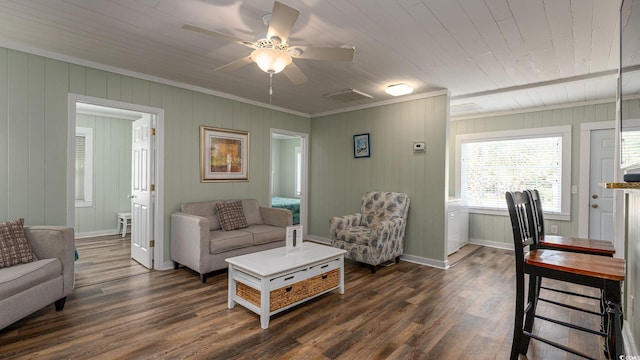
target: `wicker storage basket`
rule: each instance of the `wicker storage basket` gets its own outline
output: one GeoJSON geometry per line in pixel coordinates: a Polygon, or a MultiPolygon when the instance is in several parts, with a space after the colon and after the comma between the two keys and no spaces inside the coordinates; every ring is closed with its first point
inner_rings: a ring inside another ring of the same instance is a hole
{"type": "MultiPolygon", "coordinates": [[[[304,280],[284,287],[270,291],[270,307],[269,311],[274,311],[281,308],[302,300],[308,297],[309,280],[304,280]]],[[[238,282],[236,284],[236,295],[257,306],[261,306],[260,292],[257,290],[242,283],[238,282]]]]}
{"type": "Polygon", "coordinates": [[[310,278],[309,281],[309,296],[314,295],[322,292],[331,288],[339,286],[339,269],[335,269],[329,272],[310,278]]]}

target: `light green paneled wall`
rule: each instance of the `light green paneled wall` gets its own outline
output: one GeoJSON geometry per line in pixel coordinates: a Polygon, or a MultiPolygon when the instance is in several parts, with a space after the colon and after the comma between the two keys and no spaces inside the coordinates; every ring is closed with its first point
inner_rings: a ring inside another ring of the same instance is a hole
{"type": "Polygon", "coordinates": [[[280,140],[280,154],[278,174],[280,189],[279,196],[293,198],[297,197],[295,190],[296,171],[295,162],[295,148],[301,145],[301,139],[284,139],[280,140]]]}
{"type": "Polygon", "coordinates": [[[269,204],[270,127],[310,134],[310,119],[193,91],[68,63],[8,49],[0,48],[0,83],[7,86],[0,86],[0,219],[24,217],[29,225],[45,224],[54,225],[66,225],[67,175],[68,94],[72,93],[137,104],[164,109],[165,133],[164,132],[165,157],[162,161],[165,169],[164,187],[165,261],[169,261],[169,215],[178,210],[183,202],[213,199],[244,198],[255,198],[262,204],[269,204]],[[219,183],[199,183],[199,129],[202,125],[250,131],[249,182],[219,183]]]}
{"type": "Polygon", "coordinates": [[[76,126],[92,128],[94,138],[93,167],[93,203],[91,207],[76,207],[75,212],[75,229],[78,234],[89,233],[103,233],[117,228],[117,212],[130,212],[131,205],[130,200],[127,196],[131,193],[131,157],[132,121],[130,120],[84,114],[78,114],[76,118],[76,126]]]}
{"type": "Polygon", "coordinates": [[[309,234],[329,238],[329,217],[359,212],[363,193],[369,191],[391,191],[408,193],[411,200],[404,250],[404,254],[441,261],[445,260],[446,204],[448,189],[448,96],[443,95],[316,118],[311,120],[310,162],[310,209],[309,234]],[[353,134],[370,133],[371,158],[353,158],[353,134]],[[426,141],[426,153],[413,153],[413,141],[426,141]]]}
{"type": "Polygon", "coordinates": [[[272,170],[272,196],[280,196],[281,189],[280,188],[280,171],[281,143],[281,139],[272,138],[271,152],[272,170]]]}
{"type": "MultiPolygon", "coordinates": [[[[578,185],[579,181],[580,150],[580,140],[581,124],[583,123],[615,120],[615,103],[610,103],[593,105],[579,106],[567,108],[481,118],[455,121],[451,121],[450,141],[451,145],[449,191],[451,196],[455,196],[455,158],[455,139],[457,135],[486,132],[567,125],[572,125],[571,168],[571,184],[578,185]]],[[[505,216],[478,214],[470,213],[469,235],[470,239],[509,246],[513,246],[512,230],[509,218],[505,211],[505,216]]],[[[571,196],[571,221],[552,220],[554,224],[559,226],[559,234],[567,236],[578,236],[578,197],[575,193],[571,196]]],[[[548,223],[545,228],[550,228],[548,223]]]]}

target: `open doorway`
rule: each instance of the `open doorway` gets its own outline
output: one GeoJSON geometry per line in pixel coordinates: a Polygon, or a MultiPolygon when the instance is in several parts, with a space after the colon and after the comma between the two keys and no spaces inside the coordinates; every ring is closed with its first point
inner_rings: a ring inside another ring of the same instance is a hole
{"type": "Polygon", "coordinates": [[[271,167],[270,190],[270,203],[272,207],[284,208],[292,211],[293,223],[303,225],[304,234],[307,235],[307,212],[308,206],[307,202],[308,150],[308,134],[275,129],[271,129],[271,167]]]}
{"type": "Polygon", "coordinates": [[[162,159],[163,149],[163,137],[158,136],[163,125],[163,110],[159,109],[102,99],[70,94],[69,99],[68,173],[67,180],[68,187],[67,224],[73,227],[78,238],[115,235],[130,239],[132,259],[150,269],[168,268],[163,262],[164,252],[162,209],[162,167],[158,159],[162,159]],[[136,126],[142,119],[148,121],[153,135],[143,162],[136,160],[136,126]],[[146,186],[150,200],[146,203],[149,208],[144,212],[134,211],[140,202],[135,199],[138,174],[141,167],[145,169],[146,186]],[[123,213],[130,214],[132,220],[125,232],[119,219],[123,213]],[[146,218],[140,218],[138,214],[144,214],[146,218]]]}

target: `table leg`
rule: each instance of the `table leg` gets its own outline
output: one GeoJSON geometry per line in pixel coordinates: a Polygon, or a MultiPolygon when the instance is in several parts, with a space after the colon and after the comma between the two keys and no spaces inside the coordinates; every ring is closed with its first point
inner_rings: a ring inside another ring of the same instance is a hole
{"type": "Polygon", "coordinates": [[[233,310],[235,303],[233,299],[236,292],[235,271],[235,269],[232,264],[229,264],[228,273],[228,308],[233,310]]]}
{"type": "Polygon", "coordinates": [[[263,278],[261,282],[261,302],[260,317],[261,329],[267,329],[269,325],[270,315],[270,286],[269,288],[270,283],[268,279],[263,278]]]}
{"type": "Polygon", "coordinates": [[[344,255],[341,255],[340,258],[340,264],[339,277],[340,275],[339,284],[339,292],[340,294],[344,294],[345,293],[344,278],[344,255]]]}

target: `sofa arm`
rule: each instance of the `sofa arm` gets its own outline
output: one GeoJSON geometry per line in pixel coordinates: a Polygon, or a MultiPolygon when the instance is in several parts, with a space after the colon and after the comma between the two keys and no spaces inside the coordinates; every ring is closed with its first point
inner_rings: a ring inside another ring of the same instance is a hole
{"type": "Polygon", "coordinates": [[[209,267],[210,259],[209,255],[210,251],[210,227],[208,218],[180,212],[171,214],[171,257],[172,261],[185,266],[202,274],[207,272],[209,267]]]}
{"type": "Polygon", "coordinates": [[[74,229],[71,227],[55,226],[30,226],[24,228],[26,238],[28,239],[34,253],[38,259],[58,258],[62,264],[63,284],[63,296],[69,295],[74,288],[75,276],[75,246],[74,229]]]}
{"type": "Polygon", "coordinates": [[[264,207],[260,206],[259,208],[264,223],[268,225],[285,228],[292,225],[292,213],[290,210],[278,208],[264,207]]]}
{"type": "Polygon", "coordinates": [[[361,221],[361,215],[362,214],[358,213],[353,214],[345,215],[341,217],[332,217],[329,219],[330,231],[330,240],[338,240],[336,235],[338,230],[345,229],[354,226],[359,226],[361,221]]]}

